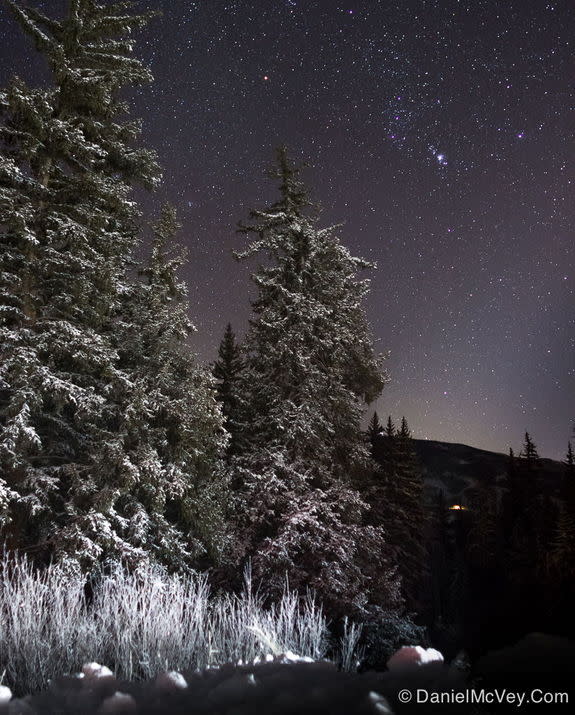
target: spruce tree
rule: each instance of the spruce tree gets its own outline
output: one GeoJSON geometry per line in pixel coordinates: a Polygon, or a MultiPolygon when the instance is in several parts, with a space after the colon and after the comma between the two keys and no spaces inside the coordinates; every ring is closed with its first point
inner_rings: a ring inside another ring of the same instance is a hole
{"type": "Polygon", "coordinates": [[[430,586],[430,614],[433,627],[442,628],[450,621],[451,610],[449,599],[450,571],[449,556],[449,538],[448,509],[443,491],[439,488],[431,497],[429,506],[430,516],[430,522],[429,527],[430,537],[427,549],[430,568],[426,579],[430,586]]]}
{"type": "Polygon", "coordinates": [[[539,459],[539,455],[536,447],[529,433],[526,432],[522,449],[520,453],[520,459],[525,460],[524,464],[529,470],[533,470],[537,468],[539,459]]]}
{"type": "MultiPolygon", "coordinates": [[[[380,439],[374,442],[372,449],[372,455],[378,466],[376,470],[375,479],[380,484],[376,484],[376,491],[384,490],[378,496],[372,495],[376,500],[381,500],[381,506],[385,503],[390,496],[385,494],[385,489],[390,486],[396,467],[396,429],[391,417],[392,416],[388,416],[387,422],[380,435],[380,439]]],[[[372,509],[377,507],[376,503],[372,503],[372,509]]]]}
{"type": "Polygon", "coordinates": [[[569,583],[572,591],[575,583],[575,460],[571,443],[569,441],[565,462],[565,469],[562,481],[558,516],[555,535],[552,547],[552,560],[554,567],[555,576],[562,584],[569,583]]]}
{"type": "Polygon", "coordinates": [[[554,590],[553,583],[549,581],[553,538],[556,521],[556,508],[540,477],[541,464],[536,446],[530,435],[527,433],[518,459],[514,457],[509,466],[507,492],[504,496],[504,564],[507,582],[505,592],[507,603],[507,618],[519,625],[535,610],[540,618],[553,607],[554,590]]]}
{"type": "Polygon", "coordinates": [[[33,90],[17,79],[0,95],[2,153],[0,157],[0,210],[2,294],[0,365],[0,458],[4,483],[0,504],[4,506],[8,543],[87,569],[106,557],[123,558],[132,565],[149,558],[148,548],[154,543],[157,558],[185,556],[185,540],[168,522],[166,495],[173,483],[176,500],[181,475],[169,471],[167,454],[160,455],[141,435],[153,431],[147,422],[151,401],[142,386],[146,383],[122,353],[125,324],[119,317],[132,290],[127,274],[138,229],[139,212],[131,194],[134,184],[153,189],[160,177],[154,154],[134,145],[141,125],[127,116],[128,107],[119,98],[120,89],[152,80],[149,70],[133,57],[133,31],[146,25],[149,15],[131,15],[129,3],[101,4],[92,0],[70,0],[65,18],[56,21],[35,10],[9,2],[15,16],[47,60],[53,77],[51,89],[33,90]]]}
{"type": "Polygon", "coordinates": [[[121,369],[131,376],[131,389],[125,393],[125,403],[120,406],[124,419],[118,433],[118,449],[123,452],[140,474],[137,487],[130,495],[131,504],[123,509],[138,514],[141,544],[161,561],[175,566],[206,564],[219,560],[225,541],[223,525],[226,491],[219,465],[219,459],[225,447],[221,412],[215,399],[213,379],[199,364],[188,343],[188,338],[196,330],[188,316],[187,288],[176,273],[186,261],[186,255],[177,249],[174,240],[180,227],[173,207],[165,205],[155,226],[151,252],[147,265],[139,270],[142,281],[134,283],[125,296],[119,317],[122,322],[118,349],[121,369]]]}
{"type": "Polygon", "coordinates": [[[225,421],[225,427],[230,436],[227,452],[229,458],[238,452],[237,440],[240,420],[240,409],[238,395],[238,388],[239,378],[244,365],[240,346],[237,342],[231,324],[228,324],[218,351],[218,358],[214,364],[213,374],[217,382],[216,386],[217,398],[221,405],[225,421]]]}
{"type": "Polygon", "coordinates": [[[378,436],[382,433],[383,429],[376,411],[374,411],[373,415],[369,423],[367,433],[372,449],[378,436]]]}
{"type": "Polygon", "coordinates": [[[402,417],[401,425],[393,440],[393,472],[390,476],[389,488],[390,508],[390,536],[392,544],[397,548],[399,570],[408,607],[413,611],[420,611],[421,585],[425,570],[425,557],[426,553],[424,545],[425,515],[423,500],[423,479],[422,470],[413,446],[412,435],[405,417],[402,417]]]}
{"type": "Polygon", "coordinates": [[[496,487],[493,481],[484,477],[471,492],[468,497],[471,514],[471,521],[468,539],[468,553],[474,567],[481,572],[487,572],[497,566],[499,559],[500,544],[499,511],[496,487]]]}
{"type": "Polygon", "coordinates": [[[571,442],[569,440],[568,445],[568,449],[566,454],[565,463],[567,467],[566,471],[566,475],[572,478],[575,476],[575,456],[573,451],[571,442]]]}
{"type": "Polygon", "coordinates": [[[285,148],[280,148],[272,177],[280,180],[280,199],[267,209],[251,211],[249,223],[239,225],[242,233],[256,238],[238,258],[266,257],[253,277],[257,290],[254,313],[246,339],[246,366],[241,379],[242,399],[245,405],[242,449],[235,463],[241,539],[251,560],[256,577],[265,578],[266,588],[277,592],[283,588],[286,574],[292,587],[313,587],[331,612],[362,611],[370,602],[387,608],[398,605],[397,581],[389,564],[389,552],[382,530],[362,523],[366,506],[350,483],[358,470],[369,469],[369,456],[360,426],[363,407],[379,394],[385,382],[380,359],[374,353],[362,303],[368,291],[367,281],[358,279],[357,273],[369,265],[342,246],[333,227],[320,229],[306,190],[299,178],[300,169],[289,160],[285,148]]]}

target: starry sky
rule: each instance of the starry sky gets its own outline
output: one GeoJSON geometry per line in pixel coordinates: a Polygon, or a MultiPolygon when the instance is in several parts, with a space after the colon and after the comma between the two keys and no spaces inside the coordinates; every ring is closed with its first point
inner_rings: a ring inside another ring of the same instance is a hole
{"type": "MultiPolygon", "coordinates": [[[[574,94],[575,6],[571,0],[141,0],[138,7],[163,11],[139,37],[138,54],[151,64],[157,82],[132,94],[135,114],[144,120],[144,143],[158,151],[164,170],[164,184],[154,197],[142,196],[147,217],[166,199],[177,206],[190,259],[185,275],[190,290],[191,314],[198,328],[193,345],[204,361],[212,360],[228,320],[241,336],[249,315],[249,265],[237,264],[231,253],[244,245],[234,226],[253,208],[266,206],[277,198],[275,186],[262,175],[278,143],[287,143],[294,157],[311,163],[306,175],[314,197],[323,207],[322,224],[343,223],[340,237],[353,253],[377,262],[367,309],[379,351],[392,351],[387,365],[392,380],[375,406],[382,417],[406,415],[416,437],[458,442],[496,451],[518,450],[528,429],[543,456],[563,458],[575,418],[574,199],[574,94]]],[[[33,83],[43,80],[42,64],[2,4],[0,8],[0,85],[15,72],[33,83]]],[[[62,0],[35,0],[36,7],[57,12],[62,0]]]]}

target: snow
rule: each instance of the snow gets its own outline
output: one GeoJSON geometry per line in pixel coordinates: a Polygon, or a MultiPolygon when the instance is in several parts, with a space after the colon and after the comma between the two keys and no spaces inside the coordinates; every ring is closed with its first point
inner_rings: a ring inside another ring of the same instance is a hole
{"type": "Polygon", "coordinates": [[[58,712],[63,715],[123,715],[200,712],[210,715],[240,712],[244,715],[279,712],[289,715],[299,715],[304,712],[329,713],[339,712],[392,715],[398,692],[405,688],[413,690],[417,687],[460,689],[464,683],[463,676],[451,673],[436,650],[420,648],[402,648],[396,655],[404,659],[408,652],[413,656],[407,662],[423,667],[397,669],[391,672],[344,673],[338,670],[334,663],[303,658],[289,651],[244,666],[229,664],[200,671],[162,672],[153,681],[136,682],[117,679],[107,667],[94,662],[85,664],[82,669],[83,678],[69,676],[55,679],[47,691],[8,702],[12,693],[6,688],[0,690],[0,715],[52,713],[58,712]]]}
{"type": "Polygon", "coordinates": [[[381,713],[383,715],[392,715],[393,712],[390,707],[386,699],[381,695],[377,692],[371,690],[368,695],[368,701],[372,706],[372,710],[377,713],[381,713]]]}
{"type": "Polygon", "coordinates": [[[161,690],[172,691],[185,690],[188,686],[187,681],[181,673],[175,671],[171,671],[166,673],[161,673],[156,677],[155,684],[156,688],[161,690]]]}
{"type": "Polygon", "coordinates": [[[135,699],[131,695],[117,691],[111,696],[104,700],[98,712],[102,715],[108,715],[133,712],[137,712],[137,707],[135,699]]]}
{"type": "Polygon", "coordinates": [[[394,653],[387,662],[387,666],[390,671],[398,671],[432,663],[443,663],[443,656],[438,650],[431,648],[426,649],[420,646],[404,646],[394,653]]]}
{"type": "Polygon", "coordinates": [[[84,664],[82,671],[83,676],[88,680],[95,680],[106,677],[113,677],[113,672],[107,667],[99,664],[95,662],[84,664]]]}

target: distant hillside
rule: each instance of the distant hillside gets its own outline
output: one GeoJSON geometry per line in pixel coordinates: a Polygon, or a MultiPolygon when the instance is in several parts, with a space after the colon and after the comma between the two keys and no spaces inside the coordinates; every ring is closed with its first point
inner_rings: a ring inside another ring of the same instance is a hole
{"type": "MultiPolygon", "coordinates": [[[[426,486],[430,489],[442,489],[449,500],[461,496],[466,489],[474,487],[476,483],[484,480],[500,482],[505,478],[508,461],[508,455],[479,449],[465,445],[428,440],[413,440],[415,448],[423,468],[426,486]]],[[[542,459],[542,478],[548,482],[551,491],[557,491],[565,468],[563,463],[548,459],[542,459]]],[[[375,445],[375,456],[382,455],[386,448],[386,439],[382,434],[375,445]]]]}

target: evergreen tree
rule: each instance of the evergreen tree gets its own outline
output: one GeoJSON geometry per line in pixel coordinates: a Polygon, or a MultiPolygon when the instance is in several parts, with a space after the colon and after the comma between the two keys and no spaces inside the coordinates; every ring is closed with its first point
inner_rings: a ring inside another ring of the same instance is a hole
{"type": "Polygon", "coordinates": [[[575,588],[575,460],[571,443],[569,441],[565,462],[565,469],[562,482],[559,512],[551,556],[554,568],[554,574],[563,586],[570,584],[572,593],[575,588]]]}
{"type": "Polygon", "coordinates": [[[393,441],[393,451],[394,467],[390,483],[389,497],[391,502],[388,521],[391,543],[396,547],[400,572],[407,604],[411,611],[420,611],[421,586],[426,567],[424,539],[425,523],[425,512],[423,502],[423,477],[421,467],[414,449],[412,438],[406,419],[402,417],[401,426],[393,441]]]}
{"type": "Polygon", "coordinates": [[[280,180],[280,199],[268,209],[250,212],[250,223],[240,225],[240,232],[257,237],[239,257],[243,259],[263,254],[268,259],[252,277],[259,293],[253,305],[254,315],[246,339],[246,368],[240,381],[245,409],[242,450],[234,465],[237,477],[241,539],[257,577],[265,577],[266,587],[276,591],[282,589],[286,572],[293,587],[313,587],[332,612],[360,611],[370,602],[390,608],[398,604],[398,591],[382,529],[362,525],[365,505],[350,483],[358,471],[369,469],[369,454],[359,426],[364,404],[375,400],[385,382],[380,359],[374,355],[362,304],[369,285],[356,274],[370,264],[354,257],[340,244],[334,228],[318,229],[316,216],[309,216],[310,200],[299,176],[300,169],[291,163],[284,148],[277,151],[277,167],[270,175],[280,180]]]}
{"type": "Polygon", "coordinates": [[[134,284],[126,294],[120,315],[122,322],[119,347],[120,367],[131,376],[131,389],[127,391],[120,411],[124,418],[118,433],[118,448],[139,472],[138,486],[130,493],[130,512],[138,516],[139,543],[163,562],[178,566],[207,563],[219,560],[224,544],[223,516],[226,491],[219,467],[219,458],[225,446],[220,409],[214,397],[213,378],[199,365],[186,340],[196,330],[188,318],[187,290],[176,274],[186,260],[185,254],[174,252],[173,242],[179,227],[174,207],[165,206],[154,229],[154,237],[148,265],[140,270],[143,281],[134,284]]]}
{"type": "MultiPolygon", "coordinates": [[[[388,417],[386,425],[382,432],[383,438],[379,440],[372,450],[372,455],[379,465],[376,473],[376,477],[384,491],[377,496],[373,495],[377,500],[381,499],[381,506],[394,496],[390,493],[386,493],[385,489],[389,490],[394,478],[397,464],[397,435],[395,426],[390,415],[388,417]]],[[[372,502],[372,509],[377,505],[372,502]]]]}
{"type": "Polygon", "coordinates": [[[398,431],[389,415],[385,428],[376,443],[372,452],[377,467],[360,486],[360,492],[371,508],[365,517],[367,524],[385,528],[402,580],[402,590],[408,609],[412,612],[421,612],[423,605],[421,600],[426,569],[426,558],[425,535],[428,530],[423,499],[423,477],[421,467],[414,450],[407,421],[403,418],[398,431]]]}
{"type": "Polygon", "coordinates": [[[237,440],[240,418],[238,392],[238,384],[240,375],[243,368],[243,360],[240,346],[237,342],[231,324],[228,324],[218,351],[218,358],[214,365],[213,374],[217,382],[217,397],[222,407],[222,411],[225,418],[225,426],[230,436],[230,440],[227,451],[229,458],[238,452],[237,440]]]}
{"type": "Polygon", "coordinates": [[[430,585],[431,613],[431,620],[434,628],[442,629],[449,620],[451,615],[449,597],[450,570],[448,562],[449,552],[449,536],[448,511],[443,491],[439,489],[432,496],[430,506],[430,537],[428,547],[430,570],[427,581],[430,585]]]}
{"type": "Polygon", "coordinates": [[[48,61],[54,82],[51,89],[33,90],[17,79],[0,96],[0,225],[1,237],[0,458],[4,483],[0,495],[0,504],[5,510],[8,543],[85,568],[106,557],[120,557],[133,564],[148,558],[152,543],[157,558],[177,561],[186,555],[184,539],[167,517],[171,499],[180,500],[183,461],[173,472],[179,446],[158,446],[162,432],[147,424],[149,410],[156,419],[161,400],[146,394],[148,376],[138,375],[125,354],[125,324],[118,318],[132,289],[126,275],[137,234],[139,213],[130,193],[136,183],[152,189],[160,179],[154,154],[133,146],[140,130],[139,122],[126,118],[128,107],[118,97],[122,88],[151,81],[151,74],[133,55],[132,31],[146,25],[149,15],[130,15],[130,3],[99,4],[93,0],[70,0],[66,16],[60,22],[10,1],[14,15],[48,61]]]}
{"type": "Polygon", "coordinates": [[[521,459],[525,460],[525,464],[530,470],[534,470],[538,465],[539,455],[536,447],[529,433],[526,432],[523,446],[519,456],[521,459]]]}
{"type": "Polygon", "coordinates": [[[376,440],[383,430],[383,428],[379,420],[378,413],[374,411],[373,415],[368,425],[367,434],[371,446],[372,456],[376,440]]]}
{"type": "Polygon", "coordinates": [[[496,567],[499,561],[500,543],[499,512],[496,488],[492,480],[485,478],[480,481],[468,497],[471,516],[471,523],[468,538],[468,552],[472,563],[477,570],[483,572],[488,572],[496,567]]]}
{"type": "Polygon", "coordinates": [[[568,449],[566,455],[565,463],[567,467],[566,472],[566,479],[575,477],[575,457],[570,440],[568,443],[568,449]]]}
{"type": "Polygon", "coordinates": [[[537,449],[530,435],[526,431],[524,442],[518,459],[510,452],[508,475],[508,490],[506,502],[508,513],[505,520],[507,525],[507,541],[509,546],[510,572],[522,578],[526,578],[525,574],[534,570],[537,557],[537,533],[536,529],[537,511],[537,497],[536,474],[539,464],[539,458],[537,449]]]}

